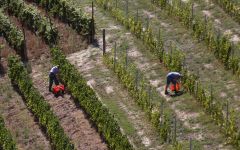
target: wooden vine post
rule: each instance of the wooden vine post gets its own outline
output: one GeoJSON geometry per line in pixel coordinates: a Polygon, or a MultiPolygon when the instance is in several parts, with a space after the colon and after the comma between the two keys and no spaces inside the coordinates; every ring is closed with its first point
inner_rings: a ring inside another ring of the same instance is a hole
{"type": "Polygon", "coordinates": [[[226,108],[226,125],[228,129],[229,123],[229,101],[227,101],[226,108]]]}
{"type": "MultiPolygon", "coordinates": [[[[231,56],[232,62],[234,59],[235,49],[233,41],[231,44],[231,56]]],[[[236,69],[234,68],[236,68],[235,65],[232,69],[232,73],[235,74],[236,69]]]]}
{"type": "Polygon", "coordinates": [[[198,98],[197,95],[198,97],[198,81],[196,81],[195,84],[195,97],[198,98]]]}
{"type": "MultiPolygon", "coordinates": [[[[1,45],[0,43],[0,62],[1,64],[2,54],[3,45],[1,45]]],[[[1,36],[1,35],[0,34],[0,36],[1,36]]]]}
{"type": "Polygon", "coordinates": [[[182,8],[182,0],[179,0],[179,8],[182,8]]]}
{"type": "Polygon", "coordinates": [[[171,40],[170,45],[170,65],[172,62],[172,56],[173,48],[173,44],[171,40]]]}
{"type": "Polygon", "coordinates": [[[27,53],[26,40],[26,36],[24,26],[22,23],[22,28],[24,41],[23,46],[23,51],[21,52],[21,56],[24,63],[27,63],[28,61],[27,53]]]}
{"type": "Polygon", "coordinates": [[[149,30],[150,24],[150,19],[151,18],[147,17],[147,28],[145,29],[149,30]]]}
{"type": "Polygon", "coordinates": [[[24,38],[24,43],[23,50],[20,55],[21,55],[22,60],[29,74],[30,72],[31,74],[32,70],[31,65],[29,61],[28,60],[27,50],[26,41],[26,36],[24,26],[22,23],[23,36],[24,38]]]}
{"type": "Polygon", "coordinates": [[[149,84],[148,89],[148,105],[151,106],[151,102],[152,94],[151,86],[149,84]]]}
{"type": "MultiPolygon", "coordinates": [[[[139,16],[138,11],[138,7],[137,9],[135,21],[135,23],[138,23],[138,16],[139,18],[138,14],[139,16]]],[[[134,35],[136,32],[136,26],[134,24],[134,35]]]]}
{"type": "Polygon", "coordinates": [[[129,10],[128,5],[128,0],[126,0],[126,11],[125,9],[127,18],[129,17],[129,13],[128,15],[129,11],[128,8],[129,10]]]}
{"type": "Polygon", "coordinates": [[[189,143],[190,145],[189,144],[190,150],[193,150],[192,138],[189,139],[189,143]]]}
{"type": "MultiPolygon", "coordinates": [[[[50,23],[50,27],[53,32],[53,27],[52,29],[53,24],[49,15],[47,15],[48,18],[50,23]]],[[[53,40],[54,44],[57,44],[57,39],[54,38],[53,40]]]]}
{"type": "Polygon", "coordinates": [[[163,110],[164,106],[162,105],[164,105],[164,101],[162,100],[161,99],[160,110],[160,128],[163,122],[163,110]]]}
{"type": "Polygon", "coordinates": [[[117,45],[115,41],[114,50],[114,71],[116,71],[116,59],[117,49],[117,45]]]}
{"type": "Polygon", "coordinates": [[[210,91],[210,109],[212,107],[213,101],[213,86],[211,84],[210,91]]]}
{"type": "Polygon", "coordinates": [[[193,22],[194,14],[194,3],[192,3],[191,15],[191,19],[193,22]]]}
{"type": "Polygon", "coordinates": [[[207,29],[208,19],[207,15],[205,15],[204,20],[204,31],[205,29],[204,33],[206,37],[208,33],[207,34],[207,29]]]}
{"type": "Polygon", "coordinates": [[[128,49],[126,48],[125,63],[126,67],[127,70],[128,64],[128,49]]]}
{"type": "Polygon", "coordinates": [[[136,18],[136,22],[140,21],[139,20],[139,9],[137,8],[136,18]]]}
{"type": "Polygon", "coordinates": [[[176,115],[174,115],[174,129],[173,142],[174,144],[176,142],[177,132],[177,122],[176,115]]]}
{"type": "Polygon", "coordinates": [[[191,12],[191,16],[189,18],[189,27],[190,29],[193,24],[194,16],[194,4],[192,2],[191,8],[190,12],[191,10],[190,14],[191,12]]]}
{"type": "Polygon", "coordinates": [[[105,33],[105,29],[103,29],[103,55],[105,55],[106,51],[106,46],[105,33]]]}
{"type": "Polygon", "coordinates": [[[94,13],[94,3],[92,0],[92,12],[91,25],[91,33],[90,37],[91,35],[90,39],[90,43],[93,43],[94,42],[95,34],[95,26],[94,13]]]}
{"type": "Polygon", "coordinates": [[[118,0],[115,0],[115,8],[118,8],[118,0]]]}
{"type": "Polygon", "coordinates": [[[158,48],[162,47],[161,48],[160,61],[161,64],[163,61],[164,50],[163,45],[159,45],[164,43],[160,43],[162,42],[161,37],[161,28],[159,28],[158,37],[158,48]]]}
{"type": "Polygon", "coordinates": [[[139,73],[138,69],[136,69],[135,76],[135,84],[136,90],[138,90],[139,82],[139,73]]]}

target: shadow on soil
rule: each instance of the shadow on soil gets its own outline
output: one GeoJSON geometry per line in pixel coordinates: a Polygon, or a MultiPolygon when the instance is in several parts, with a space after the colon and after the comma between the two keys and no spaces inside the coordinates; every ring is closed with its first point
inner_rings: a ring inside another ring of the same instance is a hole
{"type": "Polygon", "coordinates": [[[184,94],[184,91],[180,91],[174,94],[169,95],[169,96],[174,97],[180,96],[184,94]]]}
{"type": "Polygon", "coordinates": [[[0,77],[4,76],[6,72],[2,64],[0,62],[0,77]]]}

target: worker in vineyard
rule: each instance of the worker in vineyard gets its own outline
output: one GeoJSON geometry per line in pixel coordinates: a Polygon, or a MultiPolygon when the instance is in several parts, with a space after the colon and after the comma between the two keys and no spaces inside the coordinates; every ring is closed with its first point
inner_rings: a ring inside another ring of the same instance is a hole
{"type": "Polygon", "coordinates": [[[182,76],[180,73],[176,72],[171,72],[167,74],[167,81],[165,89],[165,95],[168,95],[169,94],[168,89],[169,85],[172,83],[173,84],[175,88],[174,87],[175,91],[175,94],[177,92],[176,89],[176,85],[180,80],[182,76]]]}
{"type": "Polygon", "coordinates": [[[58,80],[57,75],[59,72],[59,66],[58,65],[53,67],[52,67],[49,74],[49,92],[52,92],[52,89],[53,81],[55,85],[59,85],[59,81],[58,80]]]}

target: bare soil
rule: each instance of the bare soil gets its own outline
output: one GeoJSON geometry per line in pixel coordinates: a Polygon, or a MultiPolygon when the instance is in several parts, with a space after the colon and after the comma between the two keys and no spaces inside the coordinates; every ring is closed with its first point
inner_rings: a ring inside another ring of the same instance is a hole
{"type": "Polygon", "coordinates": [[[60,122],[60,125],[63,127],[64,131],[68,137],[72,140],[76,148],[80,150],[93,149],[106,150],[107,146],[103,141],[93,125],[89,122],[89,119],[81,109],[77,108],[74,102],[74,101],[68,93],[65,94],[64,97],[56,97],[51,93],[48,90],[48,70],[51,66],[48,59],[44,59],[44,62],[40,62],[34,63],[32,65],[32,74],[31,74],[33,81],[34,85],[45,99],[50,105],[55,115],[59,118],[60,122]]]}
{"type": "Polygon", "coordinates": [[[20,150],[34,150],[32,149],[41,150],[50,150],[51,146],[48,139],[46,137],[45,133],[43,133],[38,123],[35,118],[26,106],[23,100],[13,88],[12,89],[11,83],[9,78],[5,75],[6,76],[0,77],[0,112],[4,119],[6,127],[11,133],[13,137],[14,141],[16,141],[17,147],[20,150]]]}
{"type": "MultiPolygon", "coordinates": [[[[108,149],[106,144],[101,138],[99,134],[96,130],[95,126],[90,123],[89,120],[81,109],[77,107],[71,98],[70,94],[66,94],[64,98],[59,97],[55,98],[52,94],[48,92],[48,73],[51,67],[50,60],[50,50],[49,48],[40,37],[37,36],[25,27],[24,26],[26,36],[28,57],[31,61],[29,63],[32,69],[32,74],[34,84],[39,90],[46,100],[48,101],[56,115],[59,117],[61,126],[63,127],[66,134],[72,141],[75,145],[77,149],[83,149],[81,150],[90,149],[108,149]]],[[[82,36],[79,35],[67,25],[63,23],[56,19],[52,19],[53,24],[56,26],[59,31],[60,38],[59,41],[59,45],[63,50],[64,53],[67,54],[77,51],[86,47],[87,43],[82,36]]],[[[12,22],[20,28],[22,27],[21,23],[19,22],[17,18],[13,16],[9,16],[12,22]]]]}

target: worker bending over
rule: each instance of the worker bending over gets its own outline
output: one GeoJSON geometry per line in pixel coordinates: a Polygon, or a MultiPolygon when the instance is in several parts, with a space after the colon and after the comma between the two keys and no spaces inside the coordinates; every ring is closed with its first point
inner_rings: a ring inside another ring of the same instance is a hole
{"type": "Polygon", "coordinates": [[[55,85],[59,85],[59,82],[56,75],[58,74],[59,70],[59,66],[55,66],[51,68],[49,75],[49,92],[52,92],[52,87],[54,81],[55,85]]]}
{"type": "Polygon", "coordinates": [[[167,74],[167,83],[165,89],[165,95],[168,95],[169,93],[167,90],[171,82],[174,86],[175,88],[175,94],[176,92],[176,85],[178,81],[179,83],[179,81],[182,76],[180,73],[176,72],[171,72],[167,74]]]}

